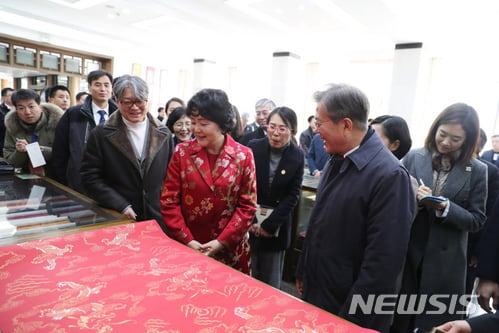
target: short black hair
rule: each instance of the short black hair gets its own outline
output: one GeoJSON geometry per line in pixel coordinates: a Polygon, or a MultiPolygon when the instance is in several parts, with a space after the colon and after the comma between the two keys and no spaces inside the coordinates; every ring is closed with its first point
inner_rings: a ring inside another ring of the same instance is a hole
{"type": "Polygon", "coordinates": [[[13,106],[16,106],[17,102],[24,100],[29,100],[33,99],[39,105],[41,102],[40,96],[34,90],[28,89],[19,89],[13,93],[11,97],[13,106]]]}
{"type": "Polygon", "coordinates": [[[480,151],[482,150],[487,142],[487,136],[485,132],[481,127],[479,132],[480,144],[480,151]]]}
{"type": "Polygon", "coordinates": [[[193,96],[189,101],[187,105],[186,114],[191,117],[201,116],[206,119],[217,123],[223,134],[230,133],[234,126],[234,111],[226,93],[219,89],[202,89],[193,96]]]}
{"type": "Polygon", "coordinates": [[[283,120],[285,124],[289,129],[292,135],[291,136],[291,141],[296,145],[296,141],[294,136],[297,134],[297,123],[298,125],[297,116],[295,112],[295,111],[288,107],[284,106],[280,106],[273,109],[268,116],[267,121],[267,123],[270,123],[270,119],[276,114],[283,120]]]}
{"type": "Polygon", "coordinates": [[[56,92],[56,91],[60,90],[67,91],[69,95],[71,94],[69,89],[65,86],[61,85],[56,85],[51,87],[46,90],[46,96],[52,98],[53,98],[56,92]]]}
{"type": "Polygon", "coordinates": [[[7,88],[3,88],[1,91],[1,96],[4,97],[6,96],[8,92],[13,91],[14,91],[14,89],[9,87],[5,87],[7,88]]]}
{"type": "Polygon", "coordinates": [[[316,118],[315,117],[313,114],[311,117],[310,115],[307,119],[307,122],[310,123],[310,121],[311,121],[316,118]]]}
{"type": "Polygon", "coordinates": [[[84,95],[91,95],[87,92],[84,91],[82,92],[77,93],[76,98],[76,100],[78,100],[84,95]]]}
{"type": "Polygon", "coordinates": [[[97,70],[90,72],[87,77],[87,81],[89,85],[90,84],[94,81],[99,79],[99,78],[103,76],[107,76],[110,80],[110,82],[113,82],[113,76],[109,73],[105,71],[101,70],[97,70]]]}
{"type": "Polygon", "coordinates": [[[410,149],[412,145],[412,141],[409,129],[406,121],[402,117],[396,116],[380,116],[382,117],[375,118],[371,124],[377,124],[381,125],[384,134],[388,139],[392,143],[398,140],[399,142],[399,146],[393,153],[399,160],[403,158],[407,153],[410,149]],[[385,120],[380,123],[375,122],[378,118],[385,117],[385,120]]]}
{"type": "Polygon", "coordinates": [[[168,117],[166,122],[166,126],[169,128],[172,133],[174,132],[173,128],[175,123],[183,116],[186,116],[186,111],[184,107],[180,106],[176,108],[172,111],[172,112],[168,117]]]}

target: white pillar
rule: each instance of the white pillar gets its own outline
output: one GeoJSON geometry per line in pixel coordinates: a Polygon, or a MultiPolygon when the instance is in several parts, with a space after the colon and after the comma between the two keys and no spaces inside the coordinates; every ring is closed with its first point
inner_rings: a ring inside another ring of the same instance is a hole
{"type": "Polygon", "coordinates": [[[217,88],[217,84],[218,80],[217,80],[215,71],[216,63],[213,61],[205,59],[194,59],[193,84],[193,92],[195,93],[200,90],[204,88],[217,88]]]}
{"type": "Polygon", "coordinates": [[[274,52],[273,57],[271,83],[271,94],[270,98],[274,100],[278,106],[283,105],[287,106],[293,109],[298,113],[300,111],[295,109],[302,106],[300,99],[301,95],[300,89],[299,89],[302,84],[300,65],[300,57],[297,55],[290,52],[274,52]]]}
{"type": "Polygon", "coordinates": [[[397,115],[403,117],[407,122],[410,129],[414,123],[414,117],[418,103],[418,90],[421,80],[420,75],[422,67],[422,43],[408,43],[404,44],[397,44],[395,47],[395,53],[393,63],[391,93],[389,101],[389,114],[397,115]]]}

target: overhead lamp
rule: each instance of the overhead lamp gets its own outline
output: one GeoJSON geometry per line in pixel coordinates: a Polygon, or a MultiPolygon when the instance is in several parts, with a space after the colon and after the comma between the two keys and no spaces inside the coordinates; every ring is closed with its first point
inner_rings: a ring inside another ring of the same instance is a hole
{"type": "Polygon", "coordinates": [[[70,2],[66,0],[48,0],[51,2],[68,7],[79,10],[86,9],[95,6],[104,2],[108,0],[79,0],[74,2],[70,2]]]}
{"type": "Polygon", "coordinates": [[[263,22],[277,29],[287,32],[293,32],[294,30],[293,28],[285,24],[271,16],[264,13],[249,6],[259,1],[251,0],[227,0],[223,2],[229,6],[253,18],[263,22]]]}
{"type": "Polygon", "coordinates": [[[329,0],[311,0],[312,3],[326,12],[332,16],[337,20],[347,25],[352,26],[357,26],[361,27],[363,25],[351,15],[342,9],[336,4],[329,0]]]}

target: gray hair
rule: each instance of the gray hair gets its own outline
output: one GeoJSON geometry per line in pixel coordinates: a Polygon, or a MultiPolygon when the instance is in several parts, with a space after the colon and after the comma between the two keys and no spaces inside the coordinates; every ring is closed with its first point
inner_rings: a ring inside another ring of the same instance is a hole
{"type": "Polygon", "coordinates": [[[276,105],[272,100],[265,98],[258,100],[255,105],[255,109],[259,107],[266,106],[264,105],[270,104],[272,111],[276,106],[276,105]]]}
{"type": "Polygon", "coordinates": [[[123,95],[126,88],[130,88],[133,92],[136,99],[141,100],[147,100],[148,98],[149,90],[146,82],[141,78],[137,76],[127,75],[123,75],[116,79],[113,88],[114,94],[119,101],[123,95]]]}
{"type": "Polygon", "coordinates": [[[345,84],[329,84],[326,90],[314,93],[314,98],[317,103],[321,103],[326,107],[329,118],[335,123],[342,119],[347,118],[351,119],[357,128],[363,130],[367,128],[367,121],[369,113],[369,102],[367,97],[359,88],[345,84]]]}

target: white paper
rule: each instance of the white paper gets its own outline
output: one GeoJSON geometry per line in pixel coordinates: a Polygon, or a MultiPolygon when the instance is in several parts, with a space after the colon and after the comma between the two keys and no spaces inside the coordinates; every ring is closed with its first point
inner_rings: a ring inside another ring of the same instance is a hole
{"type": "Polygon", "coordinates": [[[44,195],[46,188],[42,186],[37,185],[33,185],[32,189],[31,189],[29,197],[27,201],[26,207],[29,208],[34,209],[38,209],[40,205],[44,195]]]}
{"type": "Polygon", "coordinates": [[[35,168],[46,164],[46,162],[42,153],[38,142],[34,142],[26,145],[27,152],[32,165],[35,168]]]}
{"type": "Polygon", "coordinates": [[[0,221],[0,238],[4,238],[13,236],[16,232],[17,228],[13,225],[6,221],[0,221]]]}

